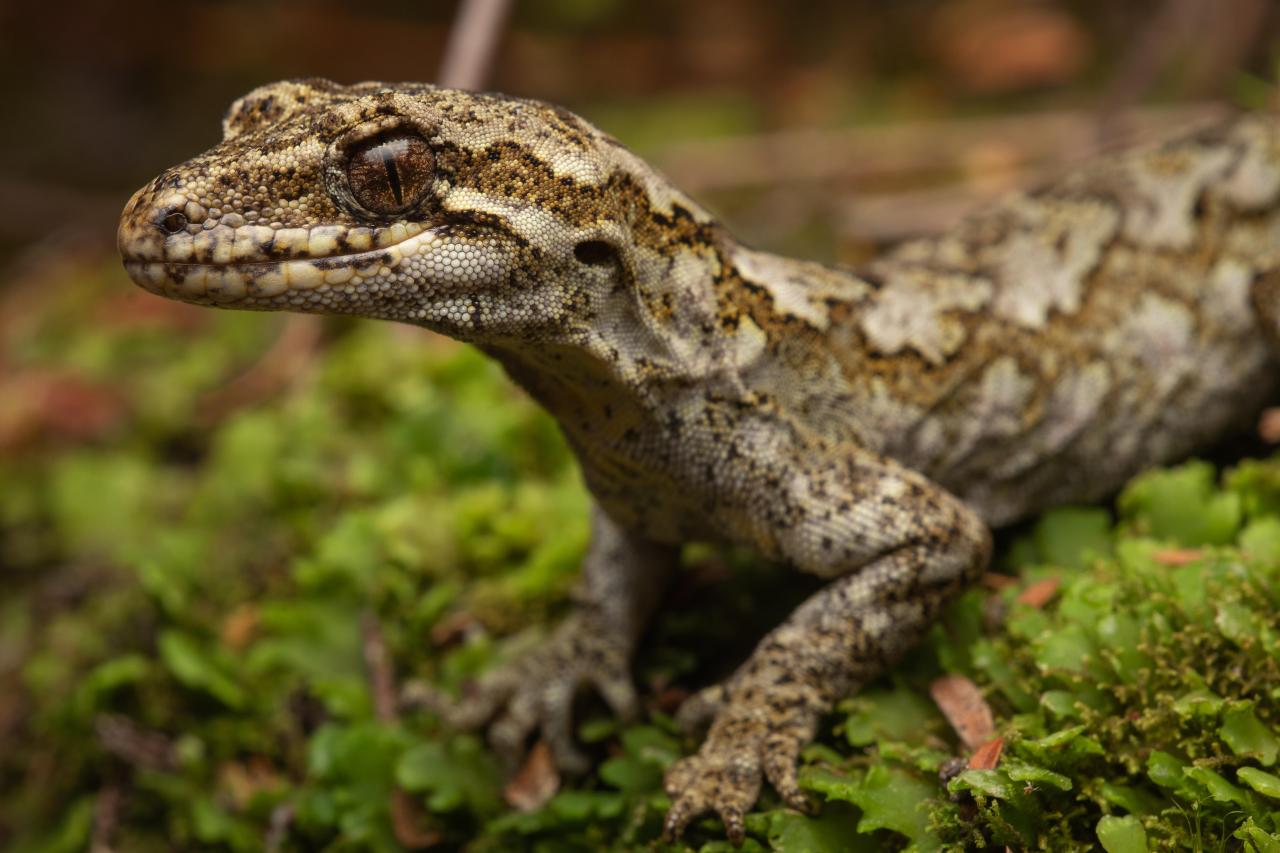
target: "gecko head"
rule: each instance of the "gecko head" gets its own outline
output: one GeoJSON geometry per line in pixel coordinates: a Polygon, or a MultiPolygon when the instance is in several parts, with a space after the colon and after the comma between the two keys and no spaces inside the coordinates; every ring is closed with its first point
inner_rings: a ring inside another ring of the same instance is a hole
{"type": "Polygon", "coordinates": [[[697,210],[606,135],[563,109],[528,100],[439,89],[428,85],[365,83],[345,87],[321,79],[268,84],[234,102],[223,121],[223,141],[209,151],[166,171],[133,195],[123,211],[117,241],[128,273],[139,285],[158,294],[190,302],[240,308],[353,314],[418,323],[461,339],[481,342],[570,336],[588,325],[604,299],[638,270],[650,268],[657,248],[637,245],[638,222],[698,220],[697,210]]]}

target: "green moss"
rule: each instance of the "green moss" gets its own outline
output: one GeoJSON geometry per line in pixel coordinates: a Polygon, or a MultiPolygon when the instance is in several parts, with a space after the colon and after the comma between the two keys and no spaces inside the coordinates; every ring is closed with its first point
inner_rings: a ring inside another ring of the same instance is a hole
{"type": "MultiPolygon", "coordinates": [[[[87,270],[5,347],[9,365],[67,372],[106,385],[124,401],[123,422],[95,436],[45,437],[23,450],[0,454],[0,556],[9,586],[0,609],[0,710],[20,710],[0,732],[0,840],[13,850],[83,850],[104,790],[120,792],[114,843],[119,849],[259,849],[272,837],[285,849],[394,850],[411,836],[478,851],[659,848],[662,770],[697,742],[681,737],[661,712],[628,727],[588,704],[580,733],[599,761],[589,776],[567,781],[543,807],[521,814],[504,805],[501,774],[478,737],[447,732],[426,712],[378,713],[365,659],[371,625],[382,638],[397,682],[423,678],[449,688],[527,646],[564,610],[586,539],[587,498],[555,426],[475,351],[370,323],[326,323],[323,350],[302,375],[251,405],[210,418],[208,395],[252,366],[279,333],[278,318],[201,312],[171,326],[103,323],[98,301],[126,284],[113,272],[87,270]]],[[[1223,473],[1199,462],[1141,475],[1110,509],[1074,507],[1048,513],[1003,547],[1000,564],[1021,577],[1008,591],[970,590],[894,674],[839,705],[804,756],[801,783],[824,807],[814,816],[784,810],[769,790],[748,819],[748,848],[788,851],[984,848],[1141,850],[1280,849],[1280,459],[1245,462],[1223,473]],[[974,679],[991,703],[1005,747],[1000,765],[940,780],[939,773],[962,749],[929,698],[929,681],[947,671],[974,679]],[[1062,585],[1042,610],[1015,601],[1023,585],[1052,576],[1062,585]]],[[[669,683],[694,687],[722,674],[806,592],[805,582],[740,554],[695,547],[685,557],[699,582],[665,614],[642,650],[637,671],[649,708],[669,683]]],[[[727,850],[715,820],[697,823],[680,849],[727,850]]]]}

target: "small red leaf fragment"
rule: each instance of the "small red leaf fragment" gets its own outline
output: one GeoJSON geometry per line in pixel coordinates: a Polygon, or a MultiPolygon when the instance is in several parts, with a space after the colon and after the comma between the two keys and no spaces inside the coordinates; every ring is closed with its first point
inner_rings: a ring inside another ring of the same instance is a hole
{"type": "Polygon", "coordinates": [[[523,765],[512,779],[506,785],[503,792],[505,801],[518,811],[526,812],[535,810],[546,804],[558,791],[560,780],[549,745],[544,741],[539,741],[530,751],[523,765]]]}
{"type": "Polygon", "coordinates": [[[1001,590],[1017,584],[1017,579],[1011,576],[992,572],[987,572],[982,577],[980,581],[981,585],[987,588],[995,590],[1001,590]]]}
{"type": "Polygon", "coordinates": [[[1169,566],[1182,566],[1196,561],[1204,555],[1203,549],[1195,548],[1173,548],[1156,551],[1151,558],[1159,564],[1169,566]]]}
{"type": "Polygon", "coordinates": [[[930,686],[931,697],[962,741],[968,750],[974,750],[989,740],[995,731],[992,712],[977,686],[968,678],[958,675],[946,675],[935,680],[930,686]]]}
{"type": "Polygon", "coordinates": [[[998,764],[1002,755],[1004,743],[1003,738],[996,737],[980,745],[972,754],[967,765],[968,769],[994,769],[998,764]]]}
{"type": "Polygon", "coordinates": [[[1019,593],[1016,599],[1018,603],[1030,606],[1037,609],[1041,608],[1051,600],[1061,586],[1061,580],[1057,578],[1045,578],[1029,585],[1019,593]]]}
{"type": "Polygon", "coordinates": [[[1258,422],[1257,431],[1261,439],[1268,444],[1280,444],[1280,407],[1272,407],[1263,411],[1258,422]]]}
{"type": "Polygon", "coordinates": [[[242,651],[253,642],[259,626],[259,613],[258,608],[254,603],[246,602],[233,609],[224,619],[220,627],[220,638],[224,644],[235,651],[242,651]]]}

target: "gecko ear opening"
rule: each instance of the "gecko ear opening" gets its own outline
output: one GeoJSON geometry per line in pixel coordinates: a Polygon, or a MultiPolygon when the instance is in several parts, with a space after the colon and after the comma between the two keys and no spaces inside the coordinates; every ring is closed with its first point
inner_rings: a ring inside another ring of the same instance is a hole
{"type": "Polygon", "coordinates": [[[585,265],[602,267],[616,264],[619,260],[617,250],[606,241],[594,239],[580,242],[574,247],[574,255],[577,260],[585,265]]]}

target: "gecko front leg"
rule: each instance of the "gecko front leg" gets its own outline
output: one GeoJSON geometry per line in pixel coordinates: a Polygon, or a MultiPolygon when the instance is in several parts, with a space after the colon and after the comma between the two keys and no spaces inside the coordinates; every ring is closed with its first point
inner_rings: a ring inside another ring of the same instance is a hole
{"type": "Polygon", "coordinates": [[[650,542],[622,529],[597,507],[593,510],[591,544],[584,561],[573,612],[537,650],[482,676],[460,701],[452,701],[424,685],[423,699],[452,726],[473,729],[489,723],[489,738],[496,751],[512,767],[519,761],[529,735],[537,729],[550,747],[558,767],[569,772],[584,772],[591,764],[573,742],[572,707],[575,695],[584,687],[595,688],[618,717],[634,718],[638,703],[630,672],[630,659],[679,557],[675,548],[650,542]]]}
{"type": "Polygon", "coordinates": [[[710,810],[718,813],[735,845],[744,838],[743,816],[756,801],[762,780],[767,779],[790,806],[805,809],[808,802],[797,784],[796,765],[800,750],[812,739],[820,717],[839,699],[878,675],[918,641],[946,601],[983,571],[990,553],[990,534],[977,515],[959,500],[914,471],[860,449],[845,448],[838,452],[800,454],[766,475],[775,483],[783,470],[783,494],[767,493],[772,505],[759,505],[759,523],[770,526],[777,554],[801,570],[838,579],[803,603],[784,623],[770,633],[728,681],[697,696],[682,717],[713,716],[708,736],[696,755],[682,759],[667,772],[665,789],[672,800],[663,835],[672,840],[697,816],[710,810]]]}

